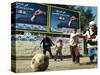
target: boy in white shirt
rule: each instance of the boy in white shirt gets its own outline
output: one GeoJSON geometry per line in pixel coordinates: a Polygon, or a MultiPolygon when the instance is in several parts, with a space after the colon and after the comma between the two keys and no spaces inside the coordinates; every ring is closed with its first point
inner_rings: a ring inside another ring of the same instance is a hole
{"type": "Polygon", "coordinates": [[[70,50],[72,57],[73,64],[74,63],[80,63],[80,58],[79,45],[79,37],[80,33],[77,33],[77,29],[75,28],[73,28],[73,31],[70,35],[70,50]]]}

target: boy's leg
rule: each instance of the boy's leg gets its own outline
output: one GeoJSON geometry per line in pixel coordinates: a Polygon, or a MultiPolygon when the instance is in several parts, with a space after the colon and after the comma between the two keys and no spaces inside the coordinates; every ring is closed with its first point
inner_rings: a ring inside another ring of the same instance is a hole
{"type": "Polygon", "coordinates": [[[58,50],[57,53],[57,58],[60,58],[61,62],[62,60],[62,55],[61,51],[58,50]]]}
{"type": "Polygon", "coordinates": [[[75,50],[75,57],[76,63],[80,63],[80,56],[79,47],[76,47],[75,50]]]}
{"type": "Polygon", "coordinates": [[[95,50],[96,62],[97,64],[98,58],[98,52],[96,47],[95,50]]]}
{"type": "Polygon", "coordinates": [[[88,54],[90,61],[90,63],[92,63],[94,59],[95,53],[95,48],[88,48],[88,54]]]}
{"type": "Polygon", "coordinates": [[[43,51],[43,54],[46,55],[46,49],[44,47],[43,51]]]}
{"type": "Polygon", "coordinates": [[[55,62],[58,57],[58,51],[56,51],[55,60],[55,62]]]}
{"type": "Polygon", "coordinates": [[[75,51],[73,47],[71,45],[70,48],[72,59],[73,63],[75,63],[75,51]]]}
{"type": "Polygon", "coordinates": [[[48,51],[51,57],[53,58],[52,51],[51,53],[51,48],[49,48],[48,51]]]}
{"type": "Polygon", "coordinates": [[[94,58],[94,55],[93,55],[88,58],[90,58],[90,62],[93,62],[94,58]]]}
{"type": "Polygon", "coordinates": [[[63,60],[62,51],[59,51],[59,54],[61,61],[63,60]]]}

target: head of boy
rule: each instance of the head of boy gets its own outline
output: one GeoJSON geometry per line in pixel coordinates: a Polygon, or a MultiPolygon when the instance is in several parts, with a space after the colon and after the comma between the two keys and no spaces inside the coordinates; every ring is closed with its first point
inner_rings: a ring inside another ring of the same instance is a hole
{"type": "Polygon", "coordinates": [[[90,23],[89,21],[89,29],[95,29],[96,25],[96,22],[95,21],[91,21],[90,23]]]}
{"type": "Polygon", "coordinates": [[[44,34],[44,38],[47,38],[49,36],[46,34],[44,34]]]}
{"type": "Polygon", "coordinates": [[[73,33],[76,33],[77,32],[77,28],[73,28],[73,33]]]}
{"type": "Polygon", "coordinates": [[[62,43],[62,41],[63,40],[59,39],[59,42],[62,43]]]}

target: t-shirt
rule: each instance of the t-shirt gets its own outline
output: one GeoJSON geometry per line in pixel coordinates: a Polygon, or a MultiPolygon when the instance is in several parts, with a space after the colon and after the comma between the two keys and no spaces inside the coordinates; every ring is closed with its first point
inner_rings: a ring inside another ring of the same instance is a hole
{"type": "Polygon", "coordinates": [[[74,46],[78,44],[79,44],[79,35],[81,34],[77,33],[71,33],[70,36],[70,46],[74,46]]]}
{"type": "MultiPolygon", "coordinates": [[[[90,29],[87,31],[86,32],[84,35],[85,36],[87,36],[87,40],[89,40],[90,39],[92,34],[94,34],[94,32],[90,29]]],[[[88,42],[87,46],[88,48],[91,47],[92,49],[92,46],[95,47],[93,46],[97,46],[95,45],[90,45],[88,42]]],[[[96,38],[92,38],[91,40],[93,41],[97,41],[97,36],[96,38]]],[[[95,34],[95,36],[96,36],[96,35],[95,34]]]]}
{"type": "Polygon", "coordinates": [[[47,37],[48,38],[44,38],[41,42],[43,43],[43,46],[44,48],[52,46],[53,43],[52,43],[51,39],[47,37]]]}
{"type": "Polygon", "coordinates": [[[63,44],[59,42],[55,44],[57,45],[56,46],[57,50],[62,50],[63,44]]]}

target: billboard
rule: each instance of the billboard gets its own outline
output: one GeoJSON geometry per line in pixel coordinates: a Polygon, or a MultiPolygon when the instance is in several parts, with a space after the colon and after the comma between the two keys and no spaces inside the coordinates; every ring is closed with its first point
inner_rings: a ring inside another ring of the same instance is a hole
{"type": "Polygon", "coordinates": [[[45,31],[49,32],[47,31],[54,32],[64,32],[71,33],[72,29],[72,28],[76,28],[78,29],[80,28],[80,24],[79,20],[80,22],[79,16],[79,12],[70,10],[63,8],[54,6],[50,6],[49,10],[47,5],[33,3],[17,2],[16,3],[14,7],[13,5],[13,9],[15,7],[16,10],[13,10],[12,13],[12,21],[14,17],[16,22],[15,24],[13,22],[12,27],[13,28],[17,30],[26,30],[41,31],[45,31]],[[14,25],[16,24],[16,26],[14,25]]]}
{"type": "Polygon", "coordinates": [[[22,3],[24,2],[20,3],[22,2],[17,2],[15,6],[16,6],[16,11],[15,9],[16,15],[16,29],[19,30],[34,30],[38,31],[36,30],[42,31],[46,31],[47,27],[47,11],[48,7],[44,5],[40,4],[42,5],[34,3],[22,3]]]}
{"type": "Polygon", "coordinates": [[[51,6],[51,10],[50,19],[50,31],[53,32],[65,32],[70,33],[72,29],[72,28],[76,28],[79,29],[80,28],[79,19],[79,12],[74,11],[65,9],[64,8],[54,7],[56,6],[51,6]]]}

